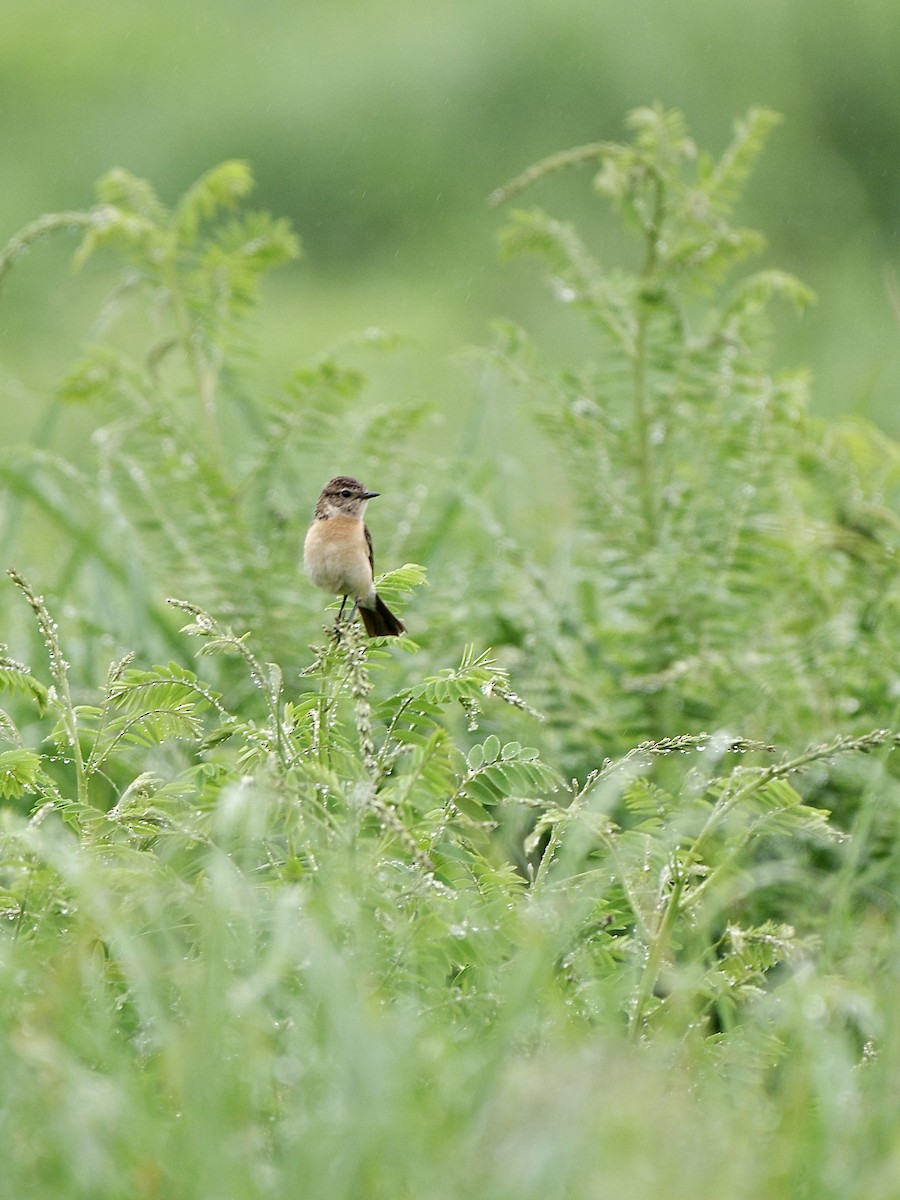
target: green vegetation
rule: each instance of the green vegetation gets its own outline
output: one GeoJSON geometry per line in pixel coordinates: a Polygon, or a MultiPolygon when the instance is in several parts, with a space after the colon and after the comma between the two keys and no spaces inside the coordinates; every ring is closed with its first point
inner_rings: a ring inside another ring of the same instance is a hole
{"type": "Polygon", "coordinates": [[[4,550],[18,607],[0,669],[7,705],[0,717],[0,931],[2,1188],[27,1197],[485,1197],[892,1197],[898,1144],[892,1099],[900,1066],[897,832],[898,447],[866,423],[839,424],[809,415],[805,377],[771,369],[769,307],[809,304],[810,291],[782,271],[740,272],[762,241],[731,215],[775,117],[752,109],[719,159],[699,153],[677,112],[634,111],[629,142],[590,144],[543,161],[494,196],[502,204],[557,170],[592,162],[594,190],[638,247],[619,264],[597,233],[533,209],[508,215],[503,251],[538,254],[562,311],[590,334],[591,354],[561,368],[507,321],[489,348],[471,352],[484,394],[453,458],[441,416],[422,401],[373,401],[367,389],[392,341],[378,332],[296,368],[283,388],[270,387],[254,358],[254,315],[263,275],[300,251],[288,224],[243,207],[253,184],[246,164],[229,161],[207,173],[169,210],[147,182],[119,169],[101,179],[94,208],[37,219],[0,254],[0,274],[21,272],[37,239],[74,230],[78,265],[111,254],[122,269],[53,405],[91,430],[71,458],[30,443],[3,453],[4,550]],[[370,512],[384,596],[412,631],[390,645],[318,628],[322,598],[297,577],[302,534],[320,484],[337,469],[352,470],[385,494],[370,512]],[[545,478],[496,451],[510,423],[534,429],[545,478]]]}
{"type": "MultiPolygon", "coordinates": [[[[665,0],[491,0],[354,0],[352,7],[325,0],[272,0],[252,11],[235,0],[195,0],[186,20],[183,0],[158,0],[152,5],[92,0],[62,7],[56,0],[0,1],[3,23],[4,188],[0,191],[0,242],[39,213],[84,206],[94,180],[116,163],[153,182],[158,194],[172,201],[201,173],[225,159],[252,162],[261,206],[288,219],[304,236],[306,258],[272,279],[264,324],[255,337],[274,387],[289,365],[370,324],[402,332],[412,344],[372,381],[384,395],[411,390],[453,404],[460,382],[446,358],[467,342],[483,340],[486,323],[500,313],[527,327],[550,349],[576,341],[578,354],[588,352],[575,324],[552,320],[518,268],[497,271],[493,251],[496,217],[482,201],[498,183],[560,147],[622,136],[623,114],[653,99],[685,111],[702,146],[723,145],[733,115],[762,102],[786,117],[742,203],[743,220],[766,231],[773,262],[797,272],[820,296],[815,308],[778,329],[779,361],[806,363],[815,374],[814,406],[819,413],[863,412],[900,436],[894,382],[900,369],[896,287],[900,124],[895,65],[900,57],[900,8],[889,0],[768,0],[758,5],[696,0],[688,7],[665,0]]],[[[46,244],[8,284],[0,332],[0,387],[15,437],[36,435],[31,415],[89,325],[100,283],[91,270],[72,283],[66,277],[64,247],[46,244]]],[[[540,202],[580,223],[599,220],[575,175],[545,180],[540,202]]]]}

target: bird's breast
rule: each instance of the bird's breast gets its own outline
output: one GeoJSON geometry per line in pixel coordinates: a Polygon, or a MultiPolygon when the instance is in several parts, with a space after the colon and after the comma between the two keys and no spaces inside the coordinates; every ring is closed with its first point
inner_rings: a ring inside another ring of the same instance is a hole
{"type": "Polygon", "coordinates": [[[334,594],[366,598],[373,589],[373,580],[362,521],[346,517],[336,516],[326,519],[314,519],[306,537],[304,547],[304,566],[309,577],[315,585],[334,594]]]}

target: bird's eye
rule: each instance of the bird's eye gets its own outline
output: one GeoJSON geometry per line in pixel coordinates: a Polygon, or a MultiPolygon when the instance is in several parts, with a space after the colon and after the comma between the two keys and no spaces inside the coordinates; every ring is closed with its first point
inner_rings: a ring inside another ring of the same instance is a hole
{"type": "Polygon", "coordinates": [[[351,490],[347,488],[343,488],[341,492],[342,497],[346,498],[350,498],[352,494],[351,490]]]}

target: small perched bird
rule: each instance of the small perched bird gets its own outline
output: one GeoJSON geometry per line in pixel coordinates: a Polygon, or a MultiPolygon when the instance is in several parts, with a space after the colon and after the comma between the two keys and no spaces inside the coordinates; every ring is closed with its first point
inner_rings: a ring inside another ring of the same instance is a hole
{"type": "Polygon", "coordinates": [[[320,494],[304,546],[304,567],[311,581],[320,588],[343,597],[338,622],[341,618],[347,598],[352,596],[369,636],[396,636],[405,632],[405,626],[388,608],[375,591],[372,540],[363,518],[368,501],[380,494],[365,489],[361,483],[351,477],[339,476],[330,480],[320,494]]]}

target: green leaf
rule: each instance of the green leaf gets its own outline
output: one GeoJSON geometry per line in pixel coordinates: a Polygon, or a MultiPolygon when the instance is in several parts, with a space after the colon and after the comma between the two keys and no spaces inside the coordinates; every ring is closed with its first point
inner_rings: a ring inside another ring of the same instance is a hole
{"type": "Polygon", "coordinates": [[[175,662],[171,662],[165,666],[156,666],[149,670],[132,668],[123,672],[110,684],[109,699],[114,706],[134,714],[154,709],[181,708],[198,714],[211,706],[224,715],[220,695],[201,681],[195,673],[175,662]]]}
{"type": "Polygon", "coordinates": [[[201,223],[210,221],[221,212],[233,209],[253,190],[254,182],[249,164],[241,160],[230,160],[213,167],[192,184],[177,205],[175,212],[175,223],[181,237],[189,242],[193,240],[201,223]]]}
{"type": "Polygon", "coordinates": [[[496,735],[492,734],[483,742],[483,749],[484,761],[489,763],[494,761],[499,757],[501,748],[500,740],[496,735]]]}
{"type": "Polygon", "coordinates": [[[715,208],[723,212],[729,211],[740,194],[741,188],[751,173],[771,133],[783,119],[776,111],[760,107],[752,107],[745,117],[735,122],[735,132],[733,140],[715,165],[703,173],[702,186],[715,208]]]}
{"type": "Polygon", "coordinates": [[[35,701],[41,714],[46,711],[48,702],[48,695],[46,687],[35,678],[24,664],[18,662],[2,653],[4,647],[0,647],[0,688],[27,696],[35,701]]]}
{"type": "Polygon", "coordinates": [[[733,289],[730,300],[724,311],[724,315],[726,319],[734,316],[752,314],[763,309],[775,298],[784,298],[800,311],[811,305],[815,300],[815,293],[793,275],[779,270],[770,269],[758,272],[745,278],[733,289]]]}
{"type": "Polygon", "coordinates": [[[33,794],[39,790],[38,782],[42,774],[42,759],[37,753],[21,748],[0,752],[0,798],[18,798],[27,794],[33,794]]]}
{"type": "MultiPolygon", "coordinates": [[[[494,823],[487,810],[482,802],[487,794],[483,792],[480,798],[473,796],[468,790],[457,795],[454,802],[456,806],[462,814],[472,820],[482,823],[492,824],[494,823]]],[[[493,803],[492,797],[487,803],[493,803]]]]}
{"type": "Polygon", "coordinates": [[[165,211],[152,186],[148,181],[140,178],[124,168],[114,168],[101,178],[96,185],[96,191],[98,198],[104,206],[112,206],[120,211],[123,216],[128,213],[140,216],[150,225],[159,225],[165,216],[165,211]]]}

